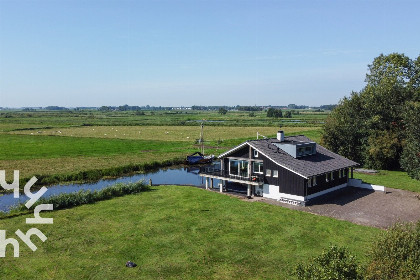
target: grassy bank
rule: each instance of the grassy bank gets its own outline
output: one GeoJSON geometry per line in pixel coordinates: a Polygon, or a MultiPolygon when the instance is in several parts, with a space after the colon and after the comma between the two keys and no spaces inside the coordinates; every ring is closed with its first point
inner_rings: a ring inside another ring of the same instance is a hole
{"type": "Polygon", "coordinates": [[[410,178],[406,172],[400,171],[392,171],[382,170],[375,174],[367,174],[355,172],[354,174],[354,178],[363,180],[364,182],[377,185],[381,185],[386,187],[406,190],[420,193],[420,181],[410,178]]]}
{"type": "MultiPolygon", "coordinates": [[[[0,266],[0,275],[6,279],[215,279],[286,279],[296,263],[317,255],[331,243],[346,246],[363,262],[369,244],[380,230],[266,204],[245,202],[235,198],[190,187],[168,186],[153,187],[151,191],[50,213],[44,211],[42,217],[54,217],[54,224],[37,226],[48,238],[44,244],[34,236],[33,240],[39,249],[35,252],[30,251],[25,245],[21,243],[21,258],[13,258],[9,249],[0,266]],[[129,260],[138,264],[137,268],[126,268],[124,263],[129,260]]],[[[9,238],[17,228],[25,232],[32,226],[24,224],[26,216],[0,220],[0,228],[6,230],[9,238]]]]}
{"type": "Polygon", "coordinates": [[[140,192],[149,190],[149,186],[142,181],[140,181],[133,183],[118,183],[114,185],[108,186],[99,190],[81,190],[77,192],[67,193],[63,193],[44,198],[42,197],[28,209],[24,203],[21,203],[12,207],[10,212],[10,216],[24,214],[34,211],[35,207],[42,204],[52,204],[54,210],[65,209],[87,204],[91,204],[99,201],[108,200],[112,198],[119,197],[130,194],[135,194],[140,192]]]}

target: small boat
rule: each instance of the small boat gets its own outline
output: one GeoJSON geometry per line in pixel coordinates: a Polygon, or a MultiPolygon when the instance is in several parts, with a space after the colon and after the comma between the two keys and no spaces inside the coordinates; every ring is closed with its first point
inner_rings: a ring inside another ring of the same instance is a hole
{"type": "Polygon", "coordinates": [[[197,164],[210,163],[214,160],[215,156],[213,155],[205,156],[201,153],[200,152],[196,152],[186,157],[187,164],[197,164]]]}
{"type": "Polygon", "coordinates": [[[204,126],[202,122],[201,125],[200,138],[196,140],[200,145],[201,143],[201,152],[196,152],[188,156],[187,155],[186,162],[188,164],[202,164],[211,163],[215,158],[215,156],[214,155],[204,156],[204,130],[204,126]]]}

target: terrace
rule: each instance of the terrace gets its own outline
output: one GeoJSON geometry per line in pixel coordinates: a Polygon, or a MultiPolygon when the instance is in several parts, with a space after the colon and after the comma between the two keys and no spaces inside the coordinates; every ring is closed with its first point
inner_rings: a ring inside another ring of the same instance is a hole
{"type": "Polygon", "coordinates": [[[228,170],[222,170],[218,168],[211,166],[205,166],[200,168],[200,176],[212,179],[217,179],[221,180],[226,181],[241,183],[249,185],[262,185],[264,182],[264,178],[263,174],[258,174],[254,173],[249,176],[247,172],[240,172],[237,174],[233,174],[228,170]]]}

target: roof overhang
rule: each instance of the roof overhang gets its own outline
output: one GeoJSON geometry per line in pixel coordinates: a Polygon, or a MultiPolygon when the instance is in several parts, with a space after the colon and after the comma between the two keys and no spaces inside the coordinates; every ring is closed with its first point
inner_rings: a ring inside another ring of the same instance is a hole
{"type": "Polygon", "coordinates": [[[242,148],[247,145],[249,145],[249,143],[247,142],[245,142],[235,147],[230,150],[229,150],[222,154],[218,156],[220,158],[224,157],[242,148]]]}

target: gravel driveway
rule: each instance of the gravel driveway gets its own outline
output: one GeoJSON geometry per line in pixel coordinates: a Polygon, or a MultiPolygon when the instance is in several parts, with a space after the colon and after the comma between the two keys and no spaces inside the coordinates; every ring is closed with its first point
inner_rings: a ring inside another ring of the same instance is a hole
{"type": "Polygon", "coordinates": [[[256,198],[255,201],[260,201],[289,208],[324,216],[332,217],[337,219],[349,221],[353,223],[381,228],[387,228],[397,222],[415,222],[420,220],[420,194],[418,193],[396,189],[386,188],[386,193],[382,192],[375,192],[370,190],[352,187],[347,187],[316,200],[306,207],[290,205],[278,202],[275,200],[264,198],[256,198]]]}

